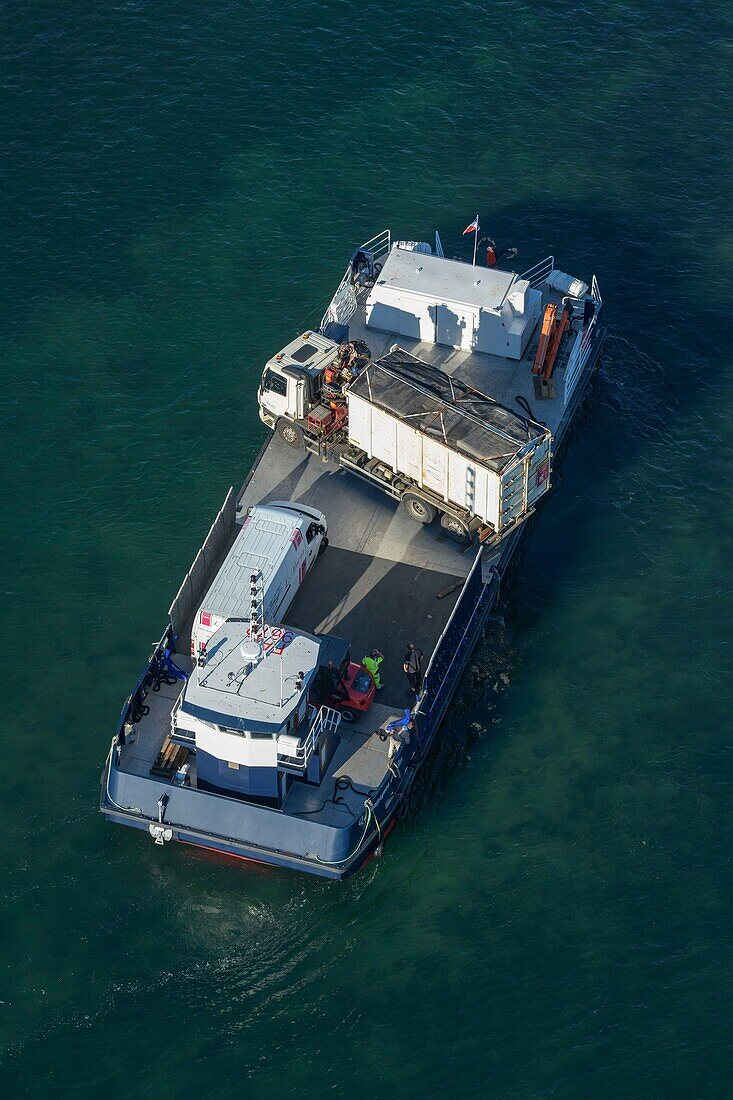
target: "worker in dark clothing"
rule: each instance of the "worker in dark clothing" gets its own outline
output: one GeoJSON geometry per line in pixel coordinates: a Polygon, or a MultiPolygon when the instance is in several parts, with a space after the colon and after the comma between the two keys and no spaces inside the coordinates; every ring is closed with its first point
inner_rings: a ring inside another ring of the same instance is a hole
{"type": "Polygon", "coordinates": [[[423,652],[412,643],[408,643],[407,650],[403,662],[403,669],[408,678],[409,690],[411,694],[419,695],[422,687],[422,668],[423,652]]]}
{"type": "Polygon", "coordinates": [[[332,660],[329,660],[325,668],[322,668],[322,680],[326,694],[339,699],[348,697],[344,689],[339,672],[332,660]]]}

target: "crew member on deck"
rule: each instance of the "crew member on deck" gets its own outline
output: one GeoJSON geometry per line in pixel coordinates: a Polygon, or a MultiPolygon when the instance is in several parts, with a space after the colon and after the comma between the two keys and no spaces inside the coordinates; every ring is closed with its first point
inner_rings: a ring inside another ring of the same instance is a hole
{"type": "Polygon", "coordinates": [[[487,243],[486,256],[486,265],[490,268],[498,266],[499,262],[512,258],[518,253],[518,249],[514,247],[499,249],[493,239],[489,237],[484,237],[481,243],[487,243]]]}
{"type": "Polygon", "coordinates": [[[347,698],[347,693],[344,689],[338,669],[335,666],[333,660],[329,660],[325,668],[322,669],[323,681],[326,692],[337,699],[343,699],[347,698]]]}
{"type": "Polygon", "coordinates": [[[383,654],[377,649],[373,649],[369,655],[363,658],[362,664],[373,677],[377,691],[381,690],[383,686],[380,675],[380,667],[384,659],[383,654]]]}
{"type": "Polygon", "coordinates": [[[423,681],[422,670],[423,651],[415,647],[414,643],[408,643],[407,650],[403,662],[403,670],[407,676],[409,687],[409,693],[418,696],[421,690],[423,681]]]}
{"type": "Polygon", "coordinates": [[[411,746],[407,759],[413,759],[418,750],[418,732],[416,722],[409,709],[405,709],[402,718],[394,720],[385,727],[385,735],[388,741],[388,768],[397,778],[399,774],[394,759],[402,744],[411,746]]]}

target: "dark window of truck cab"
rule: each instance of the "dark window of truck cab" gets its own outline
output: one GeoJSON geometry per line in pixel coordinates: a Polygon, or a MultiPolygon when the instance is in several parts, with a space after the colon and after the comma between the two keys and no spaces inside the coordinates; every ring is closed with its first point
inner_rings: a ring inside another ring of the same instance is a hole
{"type": "Polygon", "coordinates": [[[306,538],[308,543],[311,543],[318,533],[322,530],[319,524],[313,522],[308,526],[306,533],[306,538]]]}
{"type": "Polygon", "coordinates": [[[265,374],[264,383],[264,389],[282,397],[287,395],[287,386],[286,381],[283,377],[271,370],[267,370],[265,374]]]}

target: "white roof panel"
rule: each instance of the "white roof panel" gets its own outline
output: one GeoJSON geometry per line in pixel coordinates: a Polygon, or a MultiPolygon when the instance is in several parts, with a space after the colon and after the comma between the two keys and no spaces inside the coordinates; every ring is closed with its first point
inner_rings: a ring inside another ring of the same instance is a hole
{"type": "Polygon", "coordinates": [[[208,660],[203,668],[195,667],[184,689],[181,710],[209,723],[252,731],[276,730],[285,725],[289,716],[298,706],[318,667],[321,644],[318,638],[293,628],[266,626],[263,653],[257,664],[248,672],[248,661],[243,657],[241,645],[249,643],[248,623],[240,620],[229,620],[212,636],[207,648],[208,660]],[[295,688],[299,673],[303,673],[303,688],[299,693],[295,688]]]}
{"type": "Polygon", "coordinates": [[[254,569],[261,570],[265,588],[280,567],[290,548],[290,537],[307,517],[286,510],[259,505],[252,508],[201,604],[201,610],[208,610],[223,616],[248,616],[250,600],[249,596],[250,576],[254,569]]]}
{"type": "MultiPolygon", "coordinates": [[[[481,266],[474,267],[468,263],[394,248],[388,256],[370,297],[374,301],[382,300],[379,289],[390,287],[396,290],[425,296],[431,299],[477,306],[487,309],[498,309],[515,277],[513,273],[481,266]]],[[[522,279],[513,283],[517,290],[527,284],[522,279]]]]}

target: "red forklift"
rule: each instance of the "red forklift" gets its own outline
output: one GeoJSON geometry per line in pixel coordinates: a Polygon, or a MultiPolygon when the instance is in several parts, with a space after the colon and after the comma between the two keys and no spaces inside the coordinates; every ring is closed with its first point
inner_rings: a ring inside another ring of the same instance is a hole
{"type": "Polygon", "coordinates": [[[343,722],[350,724],[356,722],[360,714],[368,711],[376,699],[376,687],[374,679],[362,664],[351,660],[348,642],[332,636],[320,636],[325,643],[318,675],[313,679],[309,695],[309,702],[317,706],[325,705],[339,712],[343,722]]]}

